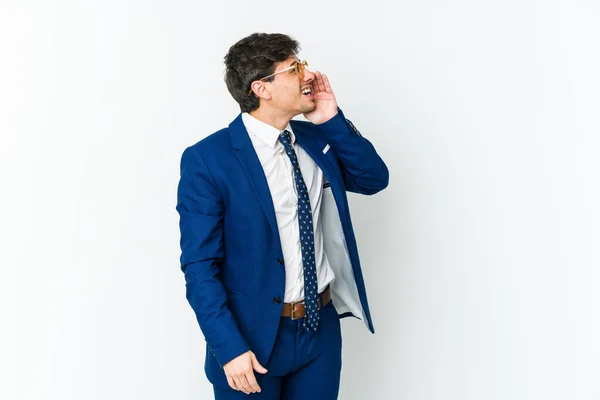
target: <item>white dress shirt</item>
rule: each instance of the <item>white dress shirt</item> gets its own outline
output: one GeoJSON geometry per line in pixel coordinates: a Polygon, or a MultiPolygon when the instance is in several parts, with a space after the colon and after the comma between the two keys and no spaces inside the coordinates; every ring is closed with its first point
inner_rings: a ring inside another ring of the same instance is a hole
{"type": "MultiPolygon", "coordinates": [[[[242,119],[264,171],[272,197],[284,258],[286,275],[285,302],[299,301],[304,299],[304,282],[302,257],[298,217],[298,199],[293,167],[291,161],[278,137],[283,132],[274,127],[256,119],[247,113],[242,113],[242,119]]],[[[314,161],[295,141],[295,136],[289,123],[286,128],[290,133],[291,141],[297,156],[300,169],[309,194],[313,218],[315,259],[319,294],[335,279],[334,273],[328,261],[323,245],[323,237],[321,219],[321,206],[323,191],[324,176],[322,171],[314,161]]]]}

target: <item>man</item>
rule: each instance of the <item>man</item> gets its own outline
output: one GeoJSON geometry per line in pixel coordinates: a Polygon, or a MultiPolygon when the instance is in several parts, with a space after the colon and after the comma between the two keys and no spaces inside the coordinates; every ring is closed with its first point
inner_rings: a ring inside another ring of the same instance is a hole
{"type": "Polygon", "coordinates": [[[216,399],[294,399],[329,400],[338,397],[342,358],[340,318],[351,316],[362,319],[370,331],[374,333],[345,191],[372,195],[388,185],[388,170],[370,142],[364,138],[338,107],[327,75],[307,70],[307,63],[298,59],[299,44],[287,35],[255,33],[233,44],[225,58],[227,88],[240,106],[241,114],[227,127],[188,147],[182,154],[177,207],[180,217],[181,243],[181,267],[185,275],[187,298],[194,311],[207,343],[205,372],[214,389],[216,399]],[[291,120],[302,113],[308,121],[291,120]]]}

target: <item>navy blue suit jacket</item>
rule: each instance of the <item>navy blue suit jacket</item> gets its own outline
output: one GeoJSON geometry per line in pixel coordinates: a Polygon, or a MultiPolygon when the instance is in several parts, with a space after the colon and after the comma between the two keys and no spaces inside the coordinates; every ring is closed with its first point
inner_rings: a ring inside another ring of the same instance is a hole
{"type": "MultiPolygon", "coordinates": [[[[240,114],[230,125],[185,149],[182,156],[176,208],[180,216],[181,246],[182,252],[180,260],[186,283],[186,296],[195,313],[207,345],[205,371],[211,383],[228,386],[222,367],[229,361],[248,350],[253,350],[260,364],[266,366],[278,329],[285,289],[285,266],[273,203],[264,172],[244,125],[240,114]]],[[[388,186],[388,169],[372,145],[338,109],[338,114],[325,123],[317,125],[304,121],[290,121],[298,143],[320,167],[330,185],[324,186],[321,213],[325,253],[336,277],[331,286],[333,301],[341,317],[353,316],[362,320],[370,331],[374,332],[346,195],[347,191],[370,195],[388,186]]]]}

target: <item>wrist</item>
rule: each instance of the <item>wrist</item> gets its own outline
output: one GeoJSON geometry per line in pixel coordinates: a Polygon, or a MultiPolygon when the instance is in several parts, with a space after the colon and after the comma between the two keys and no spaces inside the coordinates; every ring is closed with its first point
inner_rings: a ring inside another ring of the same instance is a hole
{"type": "Polygon", "coordinates": [[[324,124],[325,123],[329,121],[339,114],[337,106],[336,108],[334,111],[334,112],[329,115],[324,117],[322,121],[317,124],[318,125],[324,124]]]}

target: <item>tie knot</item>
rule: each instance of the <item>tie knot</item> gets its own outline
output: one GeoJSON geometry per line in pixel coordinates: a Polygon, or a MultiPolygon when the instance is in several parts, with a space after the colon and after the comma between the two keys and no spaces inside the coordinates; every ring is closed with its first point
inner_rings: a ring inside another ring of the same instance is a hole
{"type": "Polygon", "coordinates": [[[288,130],[284,130],[284,131],[280,133],[278,140],[281,142],[285,145],[286,144],[290,144],[291,142],[291,138],[290,133],[288,130]]]}

